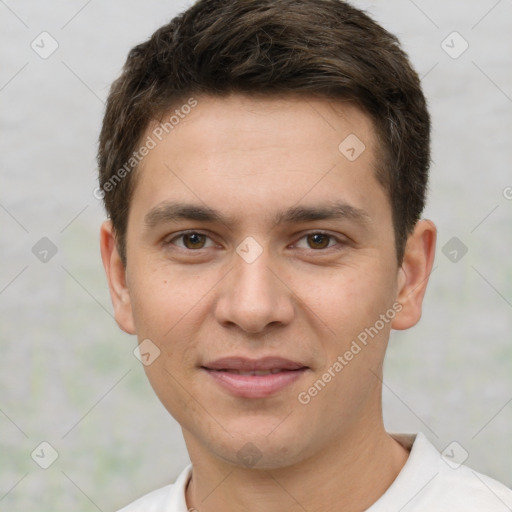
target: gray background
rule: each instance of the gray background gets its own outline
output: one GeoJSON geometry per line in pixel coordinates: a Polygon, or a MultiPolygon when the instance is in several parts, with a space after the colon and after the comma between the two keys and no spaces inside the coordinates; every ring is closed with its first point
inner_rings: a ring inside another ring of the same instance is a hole
{"type": "MultiPolygon", "coordinates": [[[[0,510],[54,510],[110,511],[155,488],[172,481],[188,461],[179,426],[157,401],[133,352],[137,340],[121,332],[115,324],[99,252],[98,231],[105,212],[94,195],[96,143],[109,84],[117,76],[128,51],[190,2],[80,0],[47,2],[0,0],[0,162],[0,315],[0,510]],[[45,60],[31,48],[32,40],[40,52],[50,50],[51,41],[38,34],[47,30],[60,46],[45,60]],[[38,445],[45,440],[58,452],[58,459],[44,470],[30,456],[40,463],[50,462],[51,450],[38,445]],[[48,242],[38,242],[47,236],[58,250],[53,256],[48,242]]],[[[491,0],[397,0],[385,2],[353,1],[398,35],[422,78],[433,117],[433,161],[430,200],[425,216],[434,220],[440,230],[435,266],[425,300],[424,315],[419,325],[410,331],[393,333],[385,370],[384,391],[385,420],[388,430],[406,432],[423,431],[441,451],[454,440],[458,457],[468,452],[467,464],[512,486],[512,349],[510,341],[512,328],[512,199],[511,147],[512,117],[512,2],[491,0]],[[451,32],[458,31],[470,46],[459,58],[452,58],[465,44],[451,32]],[[445,246],[454,236],[459,247],[445,246]],[[461,243],[468,248],[462,259],[461,243]]]]}

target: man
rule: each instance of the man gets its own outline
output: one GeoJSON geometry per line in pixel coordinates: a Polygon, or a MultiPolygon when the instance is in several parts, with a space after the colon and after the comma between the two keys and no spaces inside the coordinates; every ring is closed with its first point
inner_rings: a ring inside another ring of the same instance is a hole
{"type": "Polygon", "coordinates": [[[101,134],[99,151],[100,187],[110,219],[101,228],[101,249],[117,321],[121,329],[138,337],[148,379],[165,407],[181,425],[191,462],[175,482],[127,506],[122,512],[149,511],[366,511],[500,511],[512,508],[512,492],[503,485],[463,466],[452,469],[423,435],[390,435],[383,427],[381,399],[383,359],[391,329],[408,329],[418,322],[435,251],[436,229],[432,221],[421,219],[428,177],[430,120],[419,80],[395,38],[358,10],[339,0],[201,0],[130,52],[121,77],[112,86],[101,134]]]}

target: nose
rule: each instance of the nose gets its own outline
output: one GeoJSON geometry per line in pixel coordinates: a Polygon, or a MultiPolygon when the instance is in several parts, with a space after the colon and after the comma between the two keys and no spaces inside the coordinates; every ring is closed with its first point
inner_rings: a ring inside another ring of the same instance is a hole
{"type": "Polygon", "coordinates": [[[293,294],[276,267],[272,268],[268,251],[264,250],[255,261],[249,262],[237,254],[234,255],[234,267],[222,282],[222,286],[215,310],[217,321],[224,326],[235,325],[244,331],[253,334],[264,332],[272,325],[286,325],[290,323],[294,315],[293,294]]]}

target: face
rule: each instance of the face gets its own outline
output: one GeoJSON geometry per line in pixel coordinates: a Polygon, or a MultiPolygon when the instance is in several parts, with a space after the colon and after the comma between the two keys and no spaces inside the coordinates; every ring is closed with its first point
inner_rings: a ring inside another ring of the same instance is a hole
{"type": "MultiPolygon", "coordinates": [[[[102,247],[118,323],[125,331],[136,334],[158,357],[144,368],[159,399],[181,425],[190,452],[202,452],[239,465],[247,449],[261,457],[257,467],[276,468],[293,464],[329,448],[336,439],[356,431],[367,432],[380,418],[381,367],[391,327],[406,328],[419,320],[418,299],[405,296],[423,274],[413,266],[398,268],[389,198],[375,177],[377,140],[370,119],[351,103],[287,98],[255,99],[233,94],[227,98],[197,97],[198,105],[146,156],[139,169],[128,222],[126,270],[120,262],[109,223],[103,226],[102,247]]],[[[423,235],[418,254],[430,254],[423,235]]],[[[423,272],[431,261],[421,255],[423,272]]],[[[144,139],[153,132],[150,125],[144,139]]]]}

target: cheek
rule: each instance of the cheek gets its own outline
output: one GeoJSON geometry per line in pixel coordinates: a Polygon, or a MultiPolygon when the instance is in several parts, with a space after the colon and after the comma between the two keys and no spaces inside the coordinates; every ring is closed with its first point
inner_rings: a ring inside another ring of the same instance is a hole
{"type": "MultiPolygon", "coordinates": [[[[207,283],[200,281],[199,276],[188,276],[184,273],[170,271],[168,267],[156,266],[152,268],[146,265],[147,271],[135,271],[132,275],[130,290],[130,295],[134,320],[139,338],[153,337],[161,342],[172,335],[173,331],[187,315],[193,316],[193,310],[208,289],[207,283]]],[[[136,268],[142,269],[146,267],[141,262],[136,268]]]]}
{"type": "MultiPolygon", "coordinates": [[[[179,383],[172,378],[188,371],[197,364],[197,333],[200,329],[204,318],[204,309],[208,301],[207,293],[212,287],[208,279],[198,275],[189,275],[185,272],[170,271],[169,267],[156,267],[146,272],[133,273],[133,286],[130,290],[134,320],[139,341],[147,339],[154,343],[160,352],[159,356],[151,365],[145,366],[146,373],[157,394],[161,385],[179,387],[179,383]]],[[[183,380],[180,376],[179,381],[183,380]]]]}
{"type": "Polygon", "coordinates": [[[300,286],[301,279],[298,279],[296,288],[298,297],[302,300],[306,308],[313,312],[331,333],[342,340],[356,335],[362,330],[375,322],[392,304],[392,284],[381,269],[375,268],[347,267],[339,268],[327,274],[310,277],[302,280],[304,285],[300,286]]]}
{"type": "Polygon", "coordinates": [[[150,339],[156,346],[158,355],[151,364],[144,366],[145,373],[154,391],[169,412],[179,421],[185,422],[189,414],[193,412],[195,405],[187,392],[188,382],[197,363],[197,342],[194,335],[197,329],[198,321],[194,315],[195,311],[194,307],[199,299],[193,293],[189,298],[183,289],[171,287],[162,278],[152,281],[146,280],[144,288],[136,296],[134,307],[136,314],[134,314],[139,340],[150,339]],[[183,418],[179,416],[183,411],[187,411],[183,418]]]}

